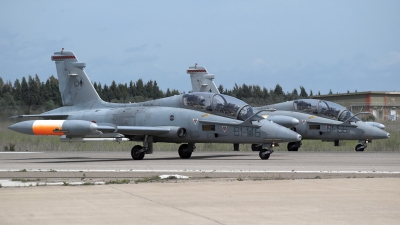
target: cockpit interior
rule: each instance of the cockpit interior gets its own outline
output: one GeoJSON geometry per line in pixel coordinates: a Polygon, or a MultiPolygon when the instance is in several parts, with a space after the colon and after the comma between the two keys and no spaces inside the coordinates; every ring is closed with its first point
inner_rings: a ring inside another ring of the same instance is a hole
{"type": "Polygon", "coordinates": [[[194,93],[184,94],[182,98],[182,107],[202,111],[213,114],[223,116],[240,120],[244,121],[253,115],[254,115],[253,108],[246,103],[236,98],[230,96],[219,94],[204,92],[192,92],[194,93]]]}
{"type": "Polygon", "coordinates": [[[313,99],[301,99],[293,101],[293,110],[301,112],[306,113],[323,117],[340,121],[344,122],[349,120],[351,122],[356,122],[361,120],[351,112],[345,108],[345,107],[333,102],[321,100],[313,99]]]}

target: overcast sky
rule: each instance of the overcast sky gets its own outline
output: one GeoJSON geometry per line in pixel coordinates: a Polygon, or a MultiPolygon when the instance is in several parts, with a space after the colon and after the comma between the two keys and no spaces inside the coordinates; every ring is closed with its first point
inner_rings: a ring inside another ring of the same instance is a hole
{"type": "Polygon", "coordinates": [[[51,55],[62,48],[73,51],[80,61],[87,63],[86,72],[92,81],[110,85],[113,79],[118,83],[128,83],[142,78],[144,82],[155,79],[164,92],[168,88],[187,92],[191,90],[190,79],[185,70],[196,63],[205,66],[210,73],[216,76],[214,82],[231,90],[235,83],[253,85],[274,89],[278,83],[286,93],[301,86],[316,93],[326,94],[330,91],[342,93],[349,91],[400,91],[400,0],[365,1],[320,1],[238,1],[234,0],[218,1],[163,0],[157,1],[100,1],[42,1],[2,0],[0,6],[0,76],[6,81],[38,74],[42,82],[56,73],[55,65],[50,59],[51,55]]]}

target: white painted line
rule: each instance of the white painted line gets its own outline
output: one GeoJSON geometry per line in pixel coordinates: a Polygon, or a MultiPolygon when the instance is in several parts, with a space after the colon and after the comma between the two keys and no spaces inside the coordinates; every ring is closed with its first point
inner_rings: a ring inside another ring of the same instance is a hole
{"type": "MultiPolygon", "coordinates": [[[[75,186],[85,185],[85,182],[40,182],[24,182],[20,181],[4,180],[0,180],[0,186],[3,187],[20,187],[39,186],[64,186],[68,185],[75,186]]],[[[99,182],[89,182],[89,184],[94,185],[105,185],[105,182],[101,181],[97,181],[99,182]]]]}
{"type": "Polygon", "coordinates": [[[378,174],[400,174],[400,171],[342,171],[302,171],[290,170],[284,171],[262,170],[80,170],[46,169],[28,169],[24,170],[18,169],[10,169],[6,170],[2,169],[0,172],[58,172],[146,172],[169,173],[183,173],[187,172],[196,173],[321,173],[344,174],[371,174],[369,173],[378,174]]]}
{"type": "Polygon", "coordinates": [[[25,152],[21,152],[7,151],[4,151],[0,152],[1,155],[2,153],[5,154],[19,154],[34,153],[44,153],[42,152],[28,152],[30,151],[25,152]]]}

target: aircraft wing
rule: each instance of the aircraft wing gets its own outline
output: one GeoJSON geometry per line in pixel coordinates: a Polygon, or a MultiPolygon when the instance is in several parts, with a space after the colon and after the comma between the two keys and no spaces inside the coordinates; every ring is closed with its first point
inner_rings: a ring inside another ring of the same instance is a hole
{"type": "Polygon", "coordinates": [[[170,132],[172,128],[168,127],[160,127],[140,126],[117,126],[117,128],[116,132],[120,133],[124,135],[158,135],[170,132]]]}
{"type": "Polygon", "coordinates": [[[252,123],[247,123],[246,121],[241,123],[229,122],[212,121],[208,120],[199,120],[199,123],[206,124],[220,125],[231,126],[240,126],[253,127],[257,127],[257,128],[261,127],[260,125],[250,124],[252,123]]]}
{"type": "Polygon", "coordinates": [[[177,127],[173,127],[169,126],[165,127],[161,127],[141,126],[118,126],[114,124],[110,123],[97,123],[97,130],[102,132],[105,133],[117,133],[125,135],[158,135],[162,134],[167,133],[174,129],[179,129],[177,127]]]}
{"type": "Polygon", "coordinates": [[[357,127],[357,125],[355,125],[348,123],[329,123],[325,122],[309,121],[308,119],[307,123],[311,124],[320,125],[328,125],[332,126],[335,125],[339,126],[352,127],[357,127]]]}
{"type": "Polygon", "coordinates": [[[66,114],[32,114],[30,115],[18,115],[10,117],[11,118],[13,119],[18,118],[25,118],[36,117],[40,117],[44,119],[65,119],[70,115],[66,114]]]}

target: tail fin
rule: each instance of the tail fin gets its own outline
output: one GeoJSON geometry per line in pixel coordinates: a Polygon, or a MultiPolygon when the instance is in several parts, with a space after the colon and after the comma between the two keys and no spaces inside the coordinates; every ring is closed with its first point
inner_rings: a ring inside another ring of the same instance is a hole
{"type": "Polygon", "coordinates": [[[188,71],[186,72],[190,74],[192,86],[192,91],[195,92],[205,92],[220,93],[218,89],[213,81],[214,77],[214,75],[208,73],[205,67],[201,66],[197,66],[196,62],[195,66],[189,67],[188,71]]]}
{"type": "Polygon", "coordinates": [[[59,90],[61,94],[62,102],[64,106],[70,106],[85,102],[92,101],[101,100],[98,94],[94,88],[90,80],[83,69],[86,67],[86,63],[80,62],[78,60],[74,53],[70,51],[66,51],[65,52],[63,48],[60,52],[55,52],[51,59],[53,61],[55,61],[57,72],[59,84],[59,90]]]}

